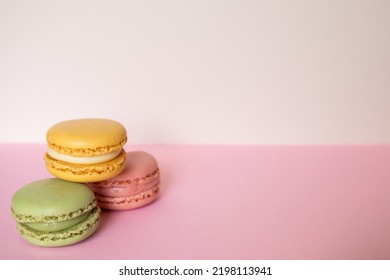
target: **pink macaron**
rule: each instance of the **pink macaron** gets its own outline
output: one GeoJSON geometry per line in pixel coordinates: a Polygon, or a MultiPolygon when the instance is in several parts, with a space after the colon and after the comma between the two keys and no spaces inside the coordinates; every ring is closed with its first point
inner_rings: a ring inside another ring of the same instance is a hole
{"type": "Polygon", "coordinates": [[[118,176],[104,181],[89,183],[86,184],[94,191],[98,204],[102,208],[114,210],[126,210],[138,208],[146,205],[154,201],[158,197],[160,186],[160,173],[157,161],[153,156],[146,152],[142,151],[127,152],[126,159],[125,168],[118,176]]]}

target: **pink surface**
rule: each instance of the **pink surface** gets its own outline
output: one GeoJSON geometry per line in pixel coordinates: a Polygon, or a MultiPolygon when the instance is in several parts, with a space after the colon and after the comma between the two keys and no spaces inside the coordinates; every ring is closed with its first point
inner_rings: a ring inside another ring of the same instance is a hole
{"type": "Polygon", "coordinates": [[[390,259],[390,146],[291,147],[259,146],[125,146],[126,150],[145,150],[156,157],[160,167],[162,185],[160,199],[145,207],[128,211],[103,211],[100,227],[92,237],[76,245],[59,248],[39,248],[26,243],[17,233],[9,211],[11,198],[15,190],[33,180],[50,177],[44,166],[43,157],[45,145],[4,145],[0,145],[2,184],[0,191],[0,223],[1,227],[0,250],[0,259],[390,259]]]}

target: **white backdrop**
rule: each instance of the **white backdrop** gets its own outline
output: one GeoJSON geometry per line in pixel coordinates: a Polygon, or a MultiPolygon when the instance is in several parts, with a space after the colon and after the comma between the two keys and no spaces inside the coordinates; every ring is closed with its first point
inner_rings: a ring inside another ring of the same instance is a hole
{"type": "Polygon", "coordinates": [[[129,143],[236,144],[390,144],[390,0],[326,0],[322,1],[302,0],[258,0],[136,1],[106,1],[0,0],[0,142],[45,142],[46,129],[61,120],[85,117],[105,117],[121,121],[128,129],[129,143]]]}

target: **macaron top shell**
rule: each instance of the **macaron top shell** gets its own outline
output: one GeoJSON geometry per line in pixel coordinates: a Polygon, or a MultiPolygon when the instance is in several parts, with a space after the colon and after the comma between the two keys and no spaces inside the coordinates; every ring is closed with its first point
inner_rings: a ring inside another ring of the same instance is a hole
{"type": "Polygon", "coordinates": [[[67,154],[74,156],[96,156],[112,152],[121,149],[127,140],[127,131],[123,125],[113,120],[97,118],[88,118],[84,119],[77,119],[60,122],[52,126],[46,133],[46,137],[49,148],[60,153],[67,154]]]}
{"type": "Polygon", "coordinates": [[[54,178],[50,178],[32,182],[17,190],[12,198],[11,207],[11,211],[15,219],[19,222],[44,222],[48,223],[59,222],[73,219],[80,216],[96,207],[96,202],[94,194],[85,184],[76,183],[54,178]]]}

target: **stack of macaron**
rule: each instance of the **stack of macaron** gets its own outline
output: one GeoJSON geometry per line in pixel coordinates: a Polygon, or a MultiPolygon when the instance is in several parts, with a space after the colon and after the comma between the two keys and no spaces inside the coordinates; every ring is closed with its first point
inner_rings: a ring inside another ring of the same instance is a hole
{"type": "Polygon", "coordinates": [[[160,172],[156,159],[149,153],[142,151],[135,151],[125,152],[124,147],[127,140],[127,131],[123,125],[115,121],[107,119],[90,118],[64,121],[56,124],[47,130],[47,151],[44,156],[47,170],[55,177],[40,180],[30,183],[16,191],[11,201],[11,213],[17,223],[17,230],[25,240],[35,245],[46,247],[54,247],[70,245],[84,240],[95,232],[99,223],[100,208],[115,210],[126,210],[138,208],[151,203],[158,197],[160,182],[160,172]]]}

